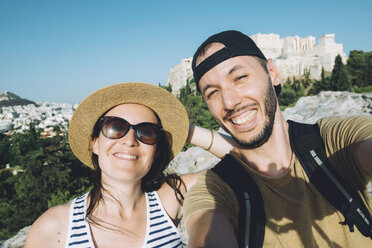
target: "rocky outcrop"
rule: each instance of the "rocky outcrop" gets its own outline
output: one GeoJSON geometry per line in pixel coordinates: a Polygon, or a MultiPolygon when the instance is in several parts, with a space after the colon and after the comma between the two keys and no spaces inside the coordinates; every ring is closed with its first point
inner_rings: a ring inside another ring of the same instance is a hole
{"type": "Polygon", "coordinates": [[[172,85],[172,93],[176,95],[177,97],[180,93],[180,89],[186,85],[187,81],[187,80],[191,78],[193,74],[192,73],[191,64],[192,58],[188,58],[186,59],[182,59],[180,64],[174,66],[170,69],[170,73],[166,84],[166,86],[172,85]]]}
{"type": "Polygon", "coordinates": [[[168,172],[182,174],[188,174],[206,169],[219,162],[220,159],[203,149],[199,147],[192,147],[187,150],[181,153],[174,159],[172,161],[168,170],[168,172]]]}
{"type": "Polygon", "coordinates": [[[300,98],[294,107],[290,108],[286,108],[283,113],[287,120],[289,119],[301,122],[310,123],[315,123],[319,119],[323,117],[329,116],[340,115],[345,115],[372,114],[372,92],[367,94],[362,94],[347,92],[340,92],[324,91],[315,96],[311,96],[305,97],[300,98]]]}
{"type": "Polygon", "coordinates": [[[26,227],[25,227],[19,231],[16,235],[11,238],[7,240],[3,243],[1,244],[0,242],[0,247],[3,248],[22,248],[24,247],[28,231],[29,231],[30,227],[30,226],[26,227]]]}

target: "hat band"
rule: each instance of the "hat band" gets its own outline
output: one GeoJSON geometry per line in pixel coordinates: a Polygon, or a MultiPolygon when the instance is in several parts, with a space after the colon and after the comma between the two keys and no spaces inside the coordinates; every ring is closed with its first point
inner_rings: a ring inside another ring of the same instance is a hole
{"type": "Polygon", "coordinates": [[[232,57],[233,57],[229,51],[226,47],[224,47],[207,58],[198,65],[195,69],[194,78],[197,83],[198,83],[202,76],[206,73],[211,69],[220,63],[232,57]]]}

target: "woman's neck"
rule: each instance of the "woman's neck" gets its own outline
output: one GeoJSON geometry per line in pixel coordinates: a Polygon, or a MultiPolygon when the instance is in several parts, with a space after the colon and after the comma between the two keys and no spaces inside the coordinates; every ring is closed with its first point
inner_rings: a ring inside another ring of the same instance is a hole
{"type": "Polygon", "coordinates": [[[115,183],[109,182],[111,183],[105,183],[103,179],[102,184],[103,188],[102,190],[103,205],[105,205],[107,209],[114,210],[112,209],[117,209],[121,212],[130,212],[135,210],[138,204],[142,204],[145,195],[141,188],[141,182],[133,183],[115,183]]]}

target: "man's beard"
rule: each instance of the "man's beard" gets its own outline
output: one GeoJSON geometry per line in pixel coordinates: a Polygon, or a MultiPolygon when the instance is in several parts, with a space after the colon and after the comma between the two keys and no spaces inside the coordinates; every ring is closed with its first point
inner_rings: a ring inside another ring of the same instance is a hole
{"type": "Polygon", "coordinates": [[[243,140],[236,137],[223,125],[219,124],[233,137],[240,147],[249,149],[253,149],[261,146],[267,142],[270,137],[272,133],[275,118],[275,114],[277,107],[277,100],[276,95],[272,87],[271,81],[269,76],[267,88],[264,101],[265,111],[265,119],[264,126],[261,132],[255,137],[254,136],[252,140],[248,141],[243,140]]]}

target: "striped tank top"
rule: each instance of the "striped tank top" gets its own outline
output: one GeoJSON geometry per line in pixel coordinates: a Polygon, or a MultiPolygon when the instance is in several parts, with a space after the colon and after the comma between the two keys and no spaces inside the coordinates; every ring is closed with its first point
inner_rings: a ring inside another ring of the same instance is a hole
{"type": "MultiPolygon", "coordinates": [[[[183,247],[183,244],[177,229],[167,214],[162,205],[159,197],[156,191],[153,192],[145,193],[146,197],[147,213],[147,219],[146,236],[142,248],[147,248],[162,247],[166,248],[175,247],[183,247]]],[[[88,222],[85,219],[87,206],[86,205],[88,193],[84,195],[76,198],[72,202],[70,210],[68,232],[65,247],[80,248],[95,248],[92,238],[88,222]]],[[[122,247],[126,247],[124,243],[122,247]]]]}

